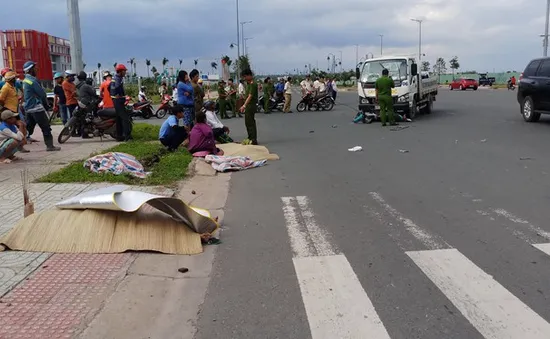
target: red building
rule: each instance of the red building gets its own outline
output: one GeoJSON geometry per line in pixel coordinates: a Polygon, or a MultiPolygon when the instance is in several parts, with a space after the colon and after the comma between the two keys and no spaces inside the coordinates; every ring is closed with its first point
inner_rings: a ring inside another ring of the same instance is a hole
{"type": "Polygon", "coordinates": [[[70,68],[70,44],[68,40],[63,39],[51,36],[46,33],[39,32],[34,30],[6,30],[0,32],[0,47],[2,51],[2,63],[0,66],[13,68],[18,74],[23,75],[23,66],[25,62],[31,60],[37,63],[38,67],[38,79],[44,81],[49,81],[53,80],[53,73],[59,71],[63,71],[70,68]]]}

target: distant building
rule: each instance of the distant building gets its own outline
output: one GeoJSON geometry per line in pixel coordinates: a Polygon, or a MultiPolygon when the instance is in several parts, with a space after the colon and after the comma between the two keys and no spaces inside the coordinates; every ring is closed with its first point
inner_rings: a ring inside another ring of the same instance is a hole
{"type": "Polygon", "coordinates": [[[37,63],[38,67],[38,79],[44,82],[50,82],[53,78],[54,72],[62,72],[70,68],[71,63],[70,52],[70,43],[68,40],[48,35],[47,33],[40,32],[33,30],[5,30],[0,32],[0,48],[2,52],[2,58],[0,58],[0,66],[13,68],[18,74],[23,75],[23,64],[27,61],[31,60],[37,63]]]}

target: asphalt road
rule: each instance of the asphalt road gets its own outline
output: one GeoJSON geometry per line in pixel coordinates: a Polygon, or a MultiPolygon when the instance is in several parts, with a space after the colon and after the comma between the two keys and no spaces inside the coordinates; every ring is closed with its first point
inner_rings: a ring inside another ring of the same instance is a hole
{"type": "MultiPolygon", "coordinates": [[[[355,93],[340,93],[339,104],[330,112],[258,115],[259,141],[282,158],[264,167],[233,174],[222,237],[214,264],[214,271],[205,302],[199,315],[197,339],[226,338],[380,338],[406,339],[550,338],[550,250],[546,247],[535,248],[533,244],[550,243],[549,170],[550,119],[544,118],[537,124],[523,123],[514,92],[482,90],[465,92],[441,90],[432,114],[401,125],[409,128],[393,131],[378,124],[352,124],[357,98],[355,93]],[[354,153],[347,150],[356,145],[362,146],[364,151],[354,153]]],[[[244,120],[232,119],[228,123],[236,140],[245,137],[244,120]]]]}

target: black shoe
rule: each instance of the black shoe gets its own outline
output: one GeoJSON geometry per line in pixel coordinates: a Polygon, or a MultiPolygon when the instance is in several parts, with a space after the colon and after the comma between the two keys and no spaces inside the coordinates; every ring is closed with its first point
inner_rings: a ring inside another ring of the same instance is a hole
{"type": "Polygon", "coordinates": [[[251,144],[254,145],[258,145],[258,141],[256,140],[252,140],[251,144]]]}

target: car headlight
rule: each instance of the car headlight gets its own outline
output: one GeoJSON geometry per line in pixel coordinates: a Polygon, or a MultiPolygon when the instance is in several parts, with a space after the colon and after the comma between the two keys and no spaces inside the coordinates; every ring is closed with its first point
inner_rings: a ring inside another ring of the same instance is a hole
{"type": "Polygon", "coordinates": [[[408,101],[409,97],[409,94],[408,93],[403,95],[399,97],[398,98],[398,102],[404,102],[408,101]]]}
{"type": "Polygon", "coordinates": [[[368,99],[366,98],[361,98],[360,103],[363,104],[367,104],[368,103],[368,99]]]}

